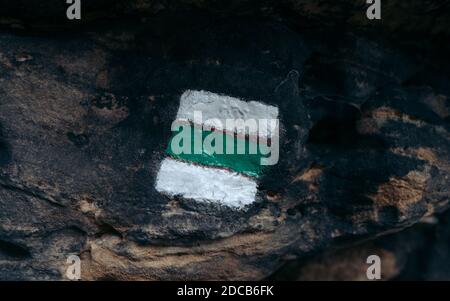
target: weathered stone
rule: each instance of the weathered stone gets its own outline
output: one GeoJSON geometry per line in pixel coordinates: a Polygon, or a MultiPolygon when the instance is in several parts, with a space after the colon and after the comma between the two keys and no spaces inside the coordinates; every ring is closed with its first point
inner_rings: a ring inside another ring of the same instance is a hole
{"type": "Polygon", "coordinates": [[[290,280],[294,279],[305,281],[341,280],[348,281],[367,281],[366,271],[370,265],[365,260],[372,255],[379,256],[381,264],[381,280],[406,280],[410,281],[425,280],[450,280],[450,274],[449,263],[450,259],[450,253],[448,249],[449,231],[448,225],[450,214],[446,213],[428,217],[412,227],[396,233],[384,236],[346,248],[330,250],[288,263],[271,277],[272,280],[290,280]]]}
{"type": "Polygon", "coordinates": [[[292,30],[278,22],[235,17],[219,21],[204,13],[159,14],[147,24],[121,23],[106,29],[101,26],[77,33],[25,35],[2,32],[0,38],[0,279],[63,279],[67,255],[78,254],[82,257],[82,279],[261,279],[267,277],[289,259],[320,251],[331,245],[343,245],[415,224],[424,217],[447,209],[449,197],[449,60],[430,42],[427,56],[420,54],[423,42],[400,43],[354,34],[308,30],[292,30]],[[282,126],[280,160],[259,182],[259,201],[245,212],[161,195],[154,188],[155,177],[171,134],[170,125],[176,113],[180,95],[187,89],[201,89],[248,99],[257,99],[279,107],[282,126]]]}

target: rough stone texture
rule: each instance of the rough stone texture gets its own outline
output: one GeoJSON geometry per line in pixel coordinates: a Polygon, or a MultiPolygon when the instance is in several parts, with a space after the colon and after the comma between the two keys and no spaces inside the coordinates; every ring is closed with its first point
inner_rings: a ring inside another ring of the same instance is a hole
{"type": "Polygon", "coordinates": [[[313,254],[330,247],[340,247],[410,226],[448,208],[450,159],[449,61],[444,47],[431,41],[413,40],[394,41],[380,37],[329,29],[298,30],[276,21],[236,16],[220,19],[213,15],[192,11],[188,14],[174,12],[160,13],[149,20],[121,21],[107,27],[99,24],[86,30],[56,33],[1,31],[0,39],[0,279],[63,279],[68,254],[79,254],[82,259],[82,277],[87,280],[100,279],[138,280],[261,279],[269,276],[287,261],[313,254]],[[260,181],[259,201],[246,212],[162,196],[154,189],[154,181],[170,135],[170,125],[177,111],[180,95],[187,89],[202,89],[247,99],[257,99],[279,107],[282,126],[280,161],[260,181]]]}
{"type": "Polygon", "coordinates": [[[424,218],[420,223],[403,231],[385,236],[347,248],[334,250],[329,250],[303,259],[290,262],[269,278],[273,280],[299,280],[304,281],[329,280],[354,281],[367,280],[366,273],[369,264],[365,263],[369,255],[378,255],[381,260],[381,280],[400,280],[404,281],[431,280],[450,280],[450,254],[448,242],[450,238],[449,224],[450,214],[448,212],[436,216],[424,218]]]}

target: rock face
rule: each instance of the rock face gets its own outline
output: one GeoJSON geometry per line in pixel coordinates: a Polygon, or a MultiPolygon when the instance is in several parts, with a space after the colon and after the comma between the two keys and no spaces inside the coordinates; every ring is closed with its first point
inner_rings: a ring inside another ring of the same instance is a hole
{"type": "MultiPolygon", "coordinates": [[[[444,54],[448,46],[415,40],[394,41],[375,36],[329,29],[291,29],[285,22],[237,16],[217,19],[215,15],[193,11],[188,13],[172,11],[139,22],[122,20],[112,26],[96,25],[85,30],[33,34],[3,30],[0,37],[0,280],[64,279],[68,256],[75,253],[82,258],[82,279],[155,280],[198,280],[213,279],[246,280],[267,278],[287,261],[313,254],[330,247],[342,246],[410,226],[447,208],[449,197],[450,149],[449,60],[444,54]],[[258,201],[245,211],[163,196],[154,189],[155,178],[171,133],[170,125],[176,114],[180,96],[186,89],[205,90],[246,99],[257,99],[280,108],[280,161],[259,180],[258,201]]],[[[12,7],[21,1],[5,1],[12,7]]]]}
{"type": "MultiPolygon", "coordinates": [[[[249,16],[258,15],[285,19],[294,24],[307,27],[316,26],[349,26],[364,29],[374,28],[378,31],[396,33],[406,33],[424,36],[445,34],[450,34],[450,1],[414,0],[410,1],[392,0],[387,3],[382,3],[382,21],[371,21],[366,18],[366,11],[369,5],[363,0],[358,1],[348,0],[263,0],[230,0],[225,2],[218,0],[91,0],[82,2],[83,17],[81,23],[89,23],[100,19],[110,20],[122,15],[141,16],[153,15],[162,12],[169,12],[196,8],[223,16],[230,16],[234,15],[249,16]]],[[[29,26],[38,27],[71,26],[75,23],[67,22],[66,15],[67,5],[65,1],[53,0],[0,0],[0,24],[5,23],[12,24],[16,27],[29,26]]]]}
{"type": "Polygon", "coordinates": [[[426,218],[416,225],[401,232],[385,236],[347,248],[335,250],[330,250],[305,258],[289,262],[281,269],[271,276],[271,280],[298,280],[302,281],[329,280],[339,280],[350,281],[367,280],[366,273],[368,266],[365,259],[370,255],[378,255],[381,260],[381,278],[385,280],[404,280],[408,281],[415,280],[450,280],[450,272],[449,265],[450,255],[448,243],[449,237],[449,212],[432,217],[426,218]]]}

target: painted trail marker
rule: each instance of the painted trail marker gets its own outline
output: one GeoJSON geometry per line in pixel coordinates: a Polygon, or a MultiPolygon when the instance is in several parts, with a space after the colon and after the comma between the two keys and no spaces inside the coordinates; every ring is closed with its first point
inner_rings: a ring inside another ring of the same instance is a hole
{"type": "Polygon", "coordinates": [[[188,90],[180,97],[180,105],[176,119],[172,125],[172,137],[169,142],[166,152],[167,156],[162,163],[156,179],[156,189],[161,193],[171,196],[178,196],[202,202],[214,202],[227,206],[240,209],[254,202],[256,197],[258,177],[262,175],[266,166],[276,164],[278,160],[278,132],[279,128],[278,119],[278,108],[255,101],[246,101],[205,91],[196,91],[188,90]]]}

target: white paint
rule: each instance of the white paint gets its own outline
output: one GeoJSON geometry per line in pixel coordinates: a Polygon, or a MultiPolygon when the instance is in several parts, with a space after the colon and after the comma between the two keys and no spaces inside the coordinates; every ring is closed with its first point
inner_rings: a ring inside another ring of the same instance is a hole
{"type": "Polygon", "coordinates": [[[156,185],[156,190],[170,196],[182,196],[185,198],[208,202],[216,202],[230,207],[241,208],[254,202],[257,190],[257,185],[255,181],[236,173],[221,169],[200,166],[175,160],[167,157],[163,161],[157,176],[156,185]]]}
{"type": "MultiPolygon", "coordinates": [[[[176,120],[183,121],[197,122],[194,118],[194,112],[202,112],[203,126],[215,127],[218,130],[229,132],[236,132],[235,128],[227,128],[226,119],[235,120],[239,119],[246,120],[276,120],[278,119],[278,108],[274,106],[268,105],[255,101],[243,101],[237,98],[217,94],[206,91],[201,91],[187,90],[182,95],[180,99],[180,104],[176,120]]],[[[263,138],[269,138],[278,131],[276,131],[278,125],[270,122],[267,129],[258,132],[258,129],[250,128],[249,136],[259,136],[263,138]]],[[[237,128],[237,135],[245,134],[245,128],[237,128]]]]}

